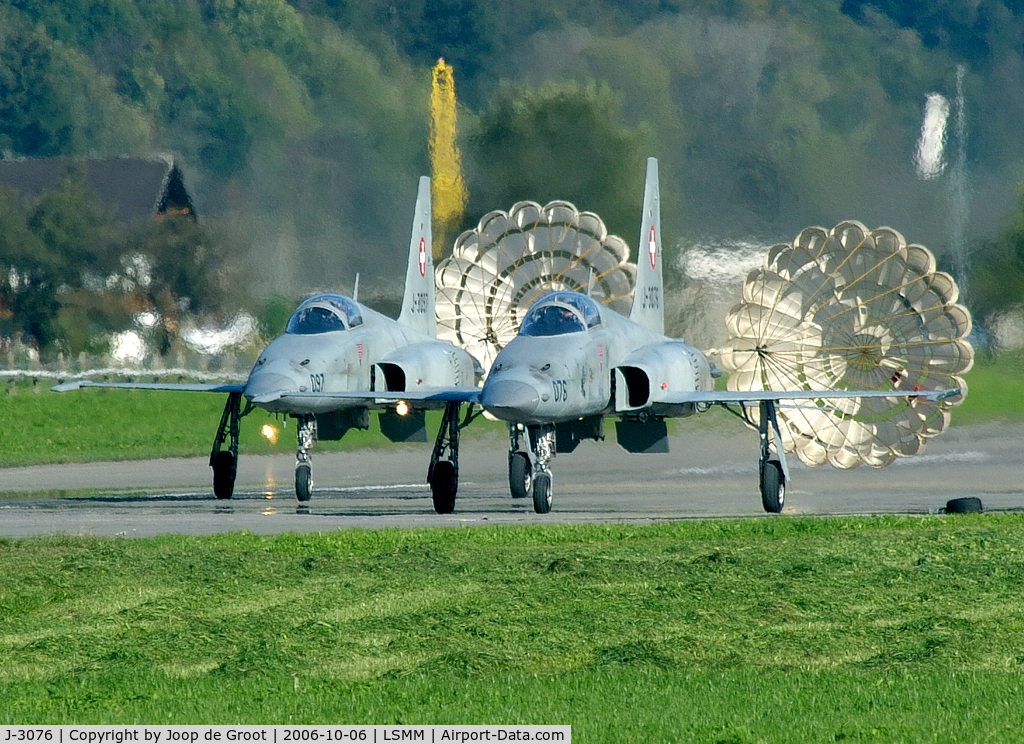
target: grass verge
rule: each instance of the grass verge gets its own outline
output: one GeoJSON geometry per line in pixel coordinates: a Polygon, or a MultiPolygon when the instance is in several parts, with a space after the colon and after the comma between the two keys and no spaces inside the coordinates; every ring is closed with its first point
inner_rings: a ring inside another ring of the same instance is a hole
{"type": "MultiPolygon", "coordinates": [[[[226,395],[142,390],[87,389],[61,395],[44,389],[34,392],[30,382],[24,381],[18,384],[13,395],[0,392],[0,413],[10,425],[0,428],[0,467],[71,462],[108,461],[208,455],[226,402],[226,395]]],[[[293,453],[295,447],[295,421],[256,409],[240,421],[240,450],[245,454],[293,453]],[[276,443],[271,443],[260,434],[265,423],[274,426],[278,436],[276,443]]],[[[390,445],[380,432],[375,414],[371,414],[371,429],[349,431],[341,441],[320,441],[316,451],[333,451],[390,445]]],[[[500,424],[481,420],[470,431],[483,435],[504,429],[500,424]]],[[[427,412],[428,437],[435,435],[440,422],[440,412],[427,412]]]]}
{"type": "Polygon", "coordinates": [[[989,514],[954,517],[743,520],[668,524],[364,531],[262,537],[244,533],[203,538],[169,537],[142,540],[63,538],[0,541],[0,723],[569,723],[576,741],[803,742],[840,741],[1013,741],[1024,737],[1024,710],[1017,704],[1024,682],[1023,515],[989,514]]]}

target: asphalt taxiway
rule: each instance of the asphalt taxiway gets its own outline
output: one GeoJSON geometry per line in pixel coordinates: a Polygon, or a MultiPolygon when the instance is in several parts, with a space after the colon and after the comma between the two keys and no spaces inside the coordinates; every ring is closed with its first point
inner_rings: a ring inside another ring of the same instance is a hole
{"type": "MultiPolygon", "coordinates": [[[[220,502],[212,495],[210,470],[206,458],[97,463],[0,469],[0,536],[19,537],[58,534],[141,537],[168,534],[200,535],[245,530],[258,534],[362,528],[450,526],[545,523],[638,522],[700,518],[764,517],[757,489],[757,435],[739,425],[706,427],[687,420],[672,435],[670,455],[629,455],[610,441],[582,443],[575,453],[559,455],[553,462],[555,497],[551,514],[536,515],[529,500],[513,500],[508,494],[505,438],[498,436],[464,439],[460,459],[461,480],[454,514],[435,515],[425,479],[431,445],[405,445],[337,454],[313,453],[314,494],[309,504],[299,505],[293,494],[294,455],[242,456],[234,498],[220,502]]],[[[829,466],[809,468],[790,457],[792,481],[787,490],[785,514],[918,514],[940,512],[950,498],[980,497],[986,511],[1024,509],[1024,425],[993,422],[982,425],[954,427],[928,444],[925,453],[878,470],[864,467],[842,472],[829,466]]]]}

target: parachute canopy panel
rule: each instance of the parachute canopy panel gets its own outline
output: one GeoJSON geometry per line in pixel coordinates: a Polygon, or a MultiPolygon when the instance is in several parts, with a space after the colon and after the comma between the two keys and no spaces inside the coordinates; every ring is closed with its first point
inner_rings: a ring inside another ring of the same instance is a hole
{"type": "MultiPolygon", "coordinates": [[[[509,212],[496,211],[486,214],[474,229],[463,233],[455,242],[452,255],[438,264],[436,271],[438,335],[470,351],[488,370],[497,352],[515,336],[528,308],[537,299],[556,291],[580,292],[620,312],[629,312],[636,273],[635,265],[628,262],[629,248],[621,238],[609,234],[601,218],[592,212],[581,212],[571,203],[557,200],[542,207],[537,202],[526,201],[515,204],[509,212]]],[[[593,315],[580,310],[588,324],[593,315]]]]}
{"type": "MultiPolygon", "coordinates": [[[[720,350],[720,363],[729,371],[728,388],[735,391],[849,389],[894,390],[894,398],[820,399],[813,405],[779,407],[783,444],[811,466],[828,462],[843,469],[866,463],[880,468],[900,456],[918,454],[927,440],[947,428],[951,409],[962,401],[967,389],[961,376],[973,365],[973,349],[966,339],[971,329],[971,315],[958,301],[958,289],[952,277],[936,270],[935,258],[926,247],[907,243],[899,232],[885,227],[870,231],[860,222],[846,221],[829,230],[814,226],[801,232],[791,244],[776,245],[769,250],[762,267],[751,272],[744,282],[740,301],[727,316],[728,341],[720,350]],[[959,387],[964,393],[935,403],[905,395],[917,390],[937,390],[959,387]]],[[[756,422],[758,410],[747,411],[756,422]]]]}

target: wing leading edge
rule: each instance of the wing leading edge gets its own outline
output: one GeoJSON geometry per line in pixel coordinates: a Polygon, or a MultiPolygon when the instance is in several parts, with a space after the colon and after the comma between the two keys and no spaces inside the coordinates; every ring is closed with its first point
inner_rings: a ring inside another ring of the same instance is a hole
{"type": "Polygon", "coordinates": [[[357,401],[365,401],[369,404],[404,401],[471,403],[480,403],[480,390],[476,388],[435,388],[418,391],[380,391],[364,390],[325,392],[312,392],[302,393],[298,392],[276,391],[253,397],[252,402],[257,405],[275,402],[322,400],[357,401]]]}
{"type": "Polygon", "coordinates": [[[929,401],[941,401],[962,394],[962,388],[950,388],[942,390],[925,390],[915,391],[893,390],[884,391],[876,390],[814,390],[792,391],[694,391],[672,394],[658,400],[658,403],[676,404],[691,403],[726,404],[740,405],[765,401],[779,402],[830,399],[874,398],[923,398],[929,401]]]}
{"type": "Polygon", "coordinates": [[[52,391],[62,393],[87,388],[110,388],[197,392],[224,393],[241,393],[244,387],[243,383],[231,384],[203,383],[167,383],[157,382],[151,383],[129,382],[99,382],[88,380],[73,380],[56,385],[51,388],[52,391]]]}

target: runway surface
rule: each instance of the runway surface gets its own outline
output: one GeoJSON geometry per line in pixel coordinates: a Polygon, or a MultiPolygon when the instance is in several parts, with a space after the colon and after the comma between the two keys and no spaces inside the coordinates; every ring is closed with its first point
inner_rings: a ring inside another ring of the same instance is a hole
{"type": "MultiPolygon", "coordinates": [[[[241,457],[235,497],[221,502],[212,496],[210,467],[204,458],[45,466],[0,470],[0,536],[17,537],[58,534],[140,537],[168,534],[200,535],[243,530],[263,534],[369,528],[549,523],[630,522],[726,517],[763,517],[757,486],[757,435],[739,425],[702,427],[700,421],[687,420],[678,427],[668,455],[629,455],[611,441],[582,443],[575,453],[559,455],[553,462],[555,502],[551,514],[535,515],[531,501],[511,499],[507,483],[507,440],[500,436],[464,440],[460,458],[460,483],[454,515],[435,515],[425,478],[431,445],[402,445],[342,454],[313,453],[314,495],[308,505],[298,505],[293,492],[294,455],[241,457]]],[[[833,515],[938,512],[950,498],[979,496],[986,511],[1024,509],[1024,425],[997,423],[953,428],[929,443],[925,453],[878,470],[863,467],[843,472],[829,466],[809,468],[790,457],[792,481],[787,490],[785,514],[833,515]]]]}

